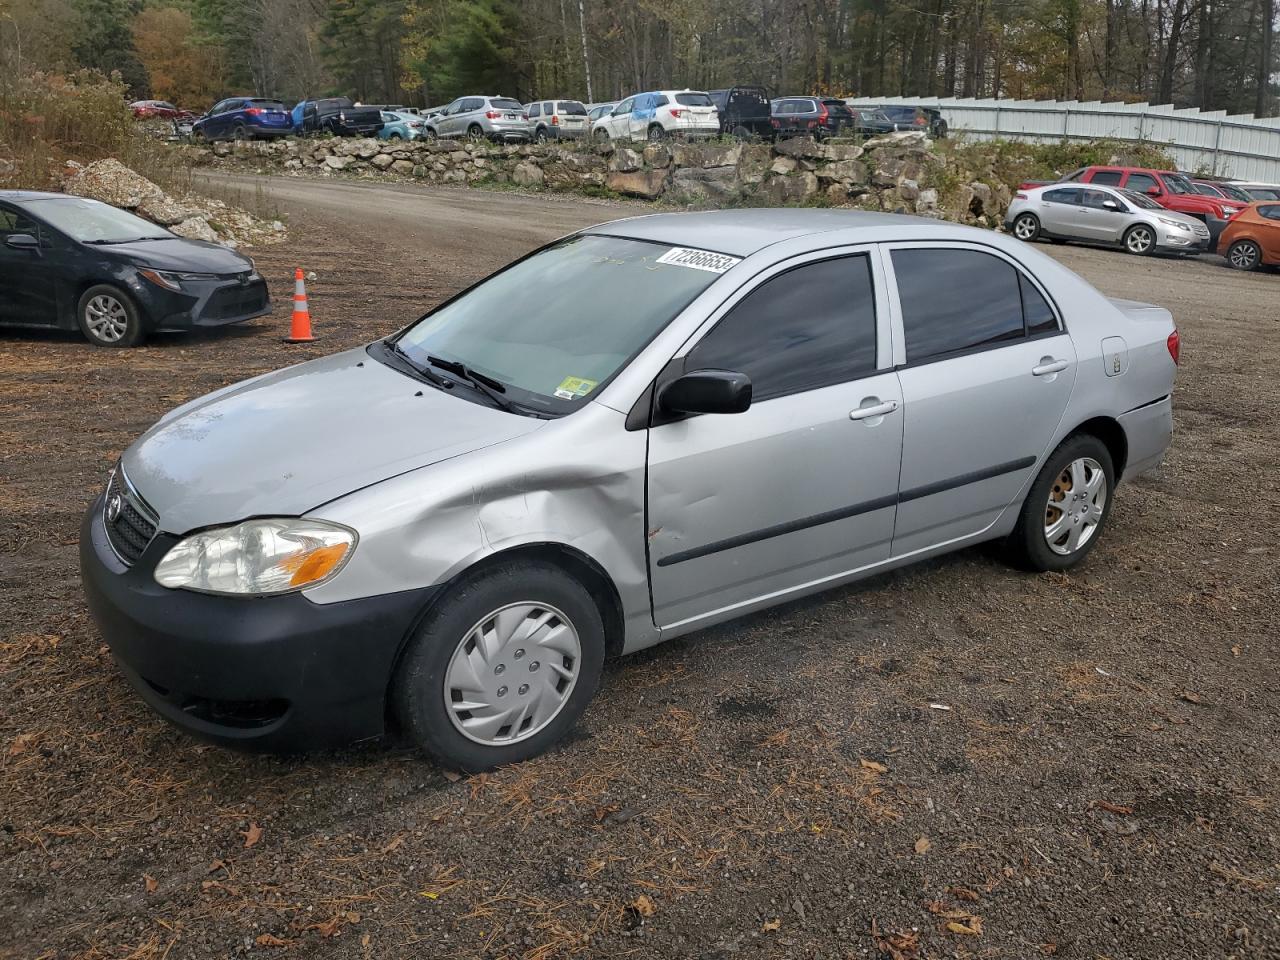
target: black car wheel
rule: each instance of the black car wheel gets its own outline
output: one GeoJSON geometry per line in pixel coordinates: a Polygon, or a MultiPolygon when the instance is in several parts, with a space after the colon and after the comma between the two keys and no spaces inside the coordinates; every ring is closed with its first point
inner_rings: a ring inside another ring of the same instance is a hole
{"type": "Polygon", "coordinates": [[[535,140],[539,143],[546,143],[549,139],[548,130],[544,127],[539,127],[535,134],[535,140]]]}
{"type": "Polygon", "coordinates": [[[744,140],[749,140],[754,139],[753,132],[743,125],[738,125],[732,128],[731,134],[735,139],[744,140]]]}
{"type": "Polygon", "coordinates": [[[596,130],[594,133],[594,137],[597,143],[601,143],[601,144],[609,142],[610,136],[607,130],[602,128],[596,130]]]}
{"type": "Polygon", "coordinates": [[[82,332],[93,345],[106,347],[130,347],[139,344],[143,338],[141,319],[138,309],[132,298],[116,287],[104,284],[91,287],[80,298],[77,310],[77,319],[82,332]]]}
{"type": "Polygon", "coordinates": [[[666,138],[666,131],[659,123],[651,124],[648,130],[648,140],[652,142],[657,142],[666,138]]]}
{"type": "Polygon", "coordinates": [[[244,123],[237,123],[233,129],[232,138],[236,141],[245,141],[252,138],[244,123]]]}
{"type": "Polygon", "coordinates": [[[401,726],[421,748],[451,768],[477,772],[536,756],[561,739],[582,713],[598,687],[605,654],[605,632],[599,609],[584,586],[557,566],[513,560],[458,582],[431,610],[411,638],[392,684],[392,704],[401,726]]]}
{"type": "Polygon", "coordinates": [[[1261,251],[1257,244],[1249,240],[1240,240],[1233,243],[1227,251],[1227,261],[1232,268],[1244,271],[1252,271],[1257,269],[1261,261],[1261,251]]]}
{"type": "Polygon", "coordinates": [[[438,133],[434,128],[428,127],[423,132],[422,139],[429,141],[436,141],[438,138],[438,133]]]}

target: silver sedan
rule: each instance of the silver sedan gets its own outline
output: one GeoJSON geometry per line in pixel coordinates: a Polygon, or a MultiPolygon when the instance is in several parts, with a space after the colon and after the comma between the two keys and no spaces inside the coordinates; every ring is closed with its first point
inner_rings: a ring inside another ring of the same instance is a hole
{"type": "Polygon", "coordinates": [[[1164,208],[1147,196],[1126,190],[1089,184],[1058,183],[1019,191],[1011,202],[1005,217],[1005,228],[1021,240],[1030,241],[1041,237],[1056,240],[1071,240],[1120,246],[1134,255],[1146,255],[1156,252],[1198,253],[1210,249],[1210,232],[1203,222],[1192,217],[1164,208]]]}
{"type": "Polygon", "coordinates": [[[473,771],[532,757],[565,735],[596,692],[606,655],[632,652],[734,617],[985,541],[1003,541],[1015,563],[1037,572],[1075,567],[1101,540],[1120,483],[1158,464],[1170,442],[1178,334],[1164,308],[1107,298],[1048,256],[1005,235],[905,216],[805,209],[766,209],[644,216],[597,226],[540,248],[386,339],[228,387],[174,410],[130,446],[82,526],[81,563],[88,602],[107,642],[141,697],[177,725],[218,742],[287,750],[380,735],[389,714],[428,754],[473,771]]]}

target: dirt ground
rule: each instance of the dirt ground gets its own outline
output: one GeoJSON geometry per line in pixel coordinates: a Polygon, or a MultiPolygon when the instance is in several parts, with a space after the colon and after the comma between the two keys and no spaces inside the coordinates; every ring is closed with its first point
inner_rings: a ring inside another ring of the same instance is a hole
{"type": "Polygon", "coordinates": [[[1233,274],[1218,261],[1145,260],[1076,246],[1047,248],[1109,294],[1154,301],[1172,309],[1183,336],[1174,446],[1164,467],[1121,488],[1106,536],[1081,571],[1038,577],[1011,571],[992,550],[973,550],[673,642],[608,666],[602,690],[569,744],[549,756],[486,776],[458,780],[396,743],[292,760],[240,755],[193,742],[152,715],[118,675],[80,597],[75,547],[78,519],[122,449],[169,407],[234,380],[386,335],[445,296],[544,239],[637,207],[491,193],[276,181],[273,199],[291,220],[291,242],[254,252],[276,295],[276,316],[211,336],[165,336],[136,351],[97,351],[70,334],[0,333],[0,957],[272,957],[754,957],[1255,958],[1280,956],[1280,672],[1277,668],[1275,495],[1280,458],[1275,368],[1280,365],[1280,274],[1233,274]],[[294,265],[317,272],[309,290],[320,343],[283,345],[294,265]]]}

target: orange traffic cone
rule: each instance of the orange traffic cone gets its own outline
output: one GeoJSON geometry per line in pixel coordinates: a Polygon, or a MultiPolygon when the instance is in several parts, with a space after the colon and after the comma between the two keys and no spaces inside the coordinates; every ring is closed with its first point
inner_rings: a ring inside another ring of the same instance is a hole
{"type": "Polygon", "coordinates": [[[293,297],[293,307],[290,336],[284,339],[288,343],[300,343],[311,342],[316,339],[312,333],[303,272],[299,267],[295,273],[295,291],[293,297]]]}

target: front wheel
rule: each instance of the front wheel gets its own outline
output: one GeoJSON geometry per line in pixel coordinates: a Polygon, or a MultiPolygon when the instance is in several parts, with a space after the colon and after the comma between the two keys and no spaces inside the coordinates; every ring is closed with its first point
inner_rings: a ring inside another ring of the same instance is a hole
{"type": "Polygon", "coordinates": [[[463,581],[430,612],[413,637],[393,682],[393,708],[403,728],[421,748],[447,766],[475,773],[536,756],[558,742],[581,715],[598,687],[605,653],[605,633],[599,610],[583,585],[557,567],[515,560],[463,581]]]}
{"type": "Polygon", "coordinates": [[[467,137],[473,141],[481,141],[484,137],[484,132],[482,127],[478,124],[471,124],[467,130],[467,137]]]}
{"type": "Polygon", "coordinates": [[[1040,572],[1065,570],[1083,561],[1100,536],[1111,509],[1111,492],[1114,487],[1114,466],[1109,450],[1101,440],[1090,434],[1080,434],[1064,440],[1048,459],[1029,491],[1009,543],[1018,565],[1040,572]]]}
{"type": "Polygon", "coordinates": [[[602,128],[596,130],[593,135],[597,143],[608,143],[610,140],[610,136],[607,130],[602,128]]]}
{"type": "Polygon", "coordinates": [[[652,124],[648,130],[647,138],[651,142],[658,142],[666,138],[666,130],[659,124],[652,124]]]}
{"type": "Polygon", "coordinates": [[[1124,235],[1122,241],[1125,248],[1129,253],[1140,256],[1150,255],[1155,248],[1155,236],[1152,228],[1144,224],[1138,224],[1129,228],[1124,235]]]}
{"type": "Polygon", "coordinates": [[[422,138],[427,141],[435,141],[439,139],[437,131],[434,128],[428,127],[423,130],[422,138]]]}
{"type": "Polygon", "coordinates": [[[78,324],[86,337],[93,345],[107,347],[130,347],[139,344],[143,338],[141,319],[137,306],[129,296],[112,285],[97,285],[88,289],[79,300],[77,312],[78,324]]]}
{"type": "Polygon", "coordinates": [[[1257,269],[1261,261],[1261,251],[1257,244],[1249,240],[1235,241],[1227,250],[1227,262],[1232,268],[1244,271],[1252,271],[1257,269]]]}
{"type": "Polygon", "coordinates": [[[1022,213],[1013,222],[1013,233],[1018,239],[1029,242],[1035,240],[1040,235],[1041,227],[1037,217],[1030,213],[1022,213]]]}

